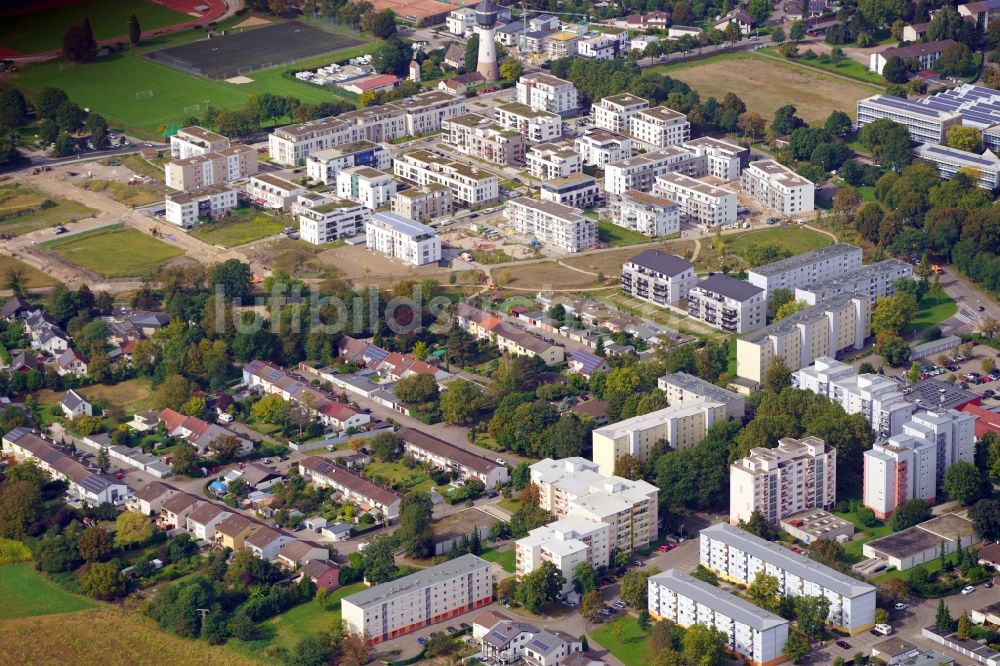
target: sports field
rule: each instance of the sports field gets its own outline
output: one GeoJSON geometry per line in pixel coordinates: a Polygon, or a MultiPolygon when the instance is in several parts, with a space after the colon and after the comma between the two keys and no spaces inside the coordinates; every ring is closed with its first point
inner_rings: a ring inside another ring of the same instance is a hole
{"type": "Polygon", "coordinates": [[[54,251],[67,261],[109,278],[146,276],[154,273],[169,260],[184,253],[181,249],[156,240],[134,229],[115,225],[90,232],[82,233],[69,238],[45,242],[41,247],[54,251]]]}
{"type": "Polygon", "coordinates": [[[777,108],[789,103],[797,107],[797,115],[809,123],[824,120],[834,108],[843,111],[852,117],[856,116],[856,101],[879,92],[871,86],[804,69],[794,65],[751,53],[739,52],[677,65],[662,66],[653,69],[687,83],[699,92],[702,99],[713,96],[720,100],[729,92],[736,93],[746,104],[748,109],[759,113],[767,119],[772,118],[777,108]]]}
{"type": "Polygon", "coordinates": [[[145,0],[83,0],[75,2],[60,3],[45,10],[12,16],[0,17],[0,45],[23,54],[33,54],[61,48],[62,36],[69,27],[81,24],[89,18],[95,39],[100,40],[128,35],[128,17],[134,13],[137,17],[143,32],[192,20],[191,16],[145,0]]]}
{"type": "Polygon", "coordinates": [[[297,61],[317,55],[359,45],[362,41],[318,29],[296,21],[290,21],[250,30],[242,31],[211,39],[205,39],[152,52],[146,56],[153,60],[188,71],[195,71],[211,79],[234,77],[241,74],[245,75],[259,69],[297,61]]]}

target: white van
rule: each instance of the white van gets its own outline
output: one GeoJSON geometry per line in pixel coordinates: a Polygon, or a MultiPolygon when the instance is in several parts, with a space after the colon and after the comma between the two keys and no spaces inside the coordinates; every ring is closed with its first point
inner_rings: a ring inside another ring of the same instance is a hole
{"type": "Polygon", "coordinates": [[[885,636],[890,635],[893,631],[892,625],[887,624],[876,624],[873,629],[878,633],[885,636]]]}

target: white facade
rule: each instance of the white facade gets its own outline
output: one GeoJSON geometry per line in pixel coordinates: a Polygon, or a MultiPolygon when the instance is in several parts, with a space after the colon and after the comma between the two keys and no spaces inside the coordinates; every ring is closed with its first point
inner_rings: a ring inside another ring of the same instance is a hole
{"type": "Polygon", "coordinates": [[[740,521],[748,521],[754,511],[760,511],[771,525],[778,525],[783,518],[812,509],[832,509],[836,501],[836,450],[817,437],[808,436],[800,440],[792,438],[780,438],[777,448],[753,448],[749,455],[733,463],[730,468],[730,521],[734,526],[740,521]]]}
{"type": "Polygon", "coordinates": [[[538,142],[550,141],[562,137],[562,117],[549,111],[532,109],[530,106],[516,102],[498,105],[494,110],[496,122],[506,129],[516,131],[522,134],[526,140],[538,142]]]}
{"type": "Polygon", "coordinates": [[[776,210],[786,215],[792,215],[814,210],[814,197],[815,187],[814,183],[774,160],[761,160],[755,162],[751,162],[741,175],[741,187],[748,195],[756,199],[763,205],[776,210]]]}
{"type": "Polygon", "coordinates": [[[441,259],[441,247],[440,240],[433,229],[422,224],[395,214],[382,212],[374,214],[366,224],[367,246],[369,250],[393,257],[416,266],[437,262],[441,259]]]}
{"type": "Polygon", "coordinates": [[[597,205],[601,195],[600,189],[594,177],[581,173],[576,173],[563,178],[553,179],[540,184],[540,201],[548,201],[575,208],[592,208],[597,205]]]}
{"type": "Polygon", "coordinates": [[[945,142],[947,129],[954,125],[962,125],[962,114],[936,109],[926,105],[893,96],[877,95],[857,101],[857,124],[858,129],[883,117],[904,125],[909,130],[911,138],[914,142],[936,144],[945,142]]]}
{"type": "Polygon", "coordinates": [[[526,160],[530,174],[534,177],[543,180],[551,180],[567,177],[575,173],[582,172],[582,159],[571,146],[544,143],[533,146],[526,155],[526,160]]]}
{"type": "Polygon", "coordinates": [[[389,205],[396,192],[397,184],[391,175],[370,167],[360,166],[340,170],[337,174],[337,197],[357,202],[373,210],[389,205]]]}
{"type": "Polygon", "coordinates": [[[695,319],[725,332],[738,334],[755,331],[765,326],[767,302],[762,289],[720,273],[707,278],[690,289],[688,297],[688,314],[695,319]]]}
{"type": "Polygon", "coordinates": [[[522,75],[516,86],[517,101],[534,109],[563,115],[576,110],[579,106],[577,91],[572,83],[547,74],[539,74],[522,75]]]}
{"type": "Polygon", "coordinates": [[[680,233],[680,206],[669,199],[634,190],[623,193],[620,199],[612,204],[611,219],[617,225],[648,236],[662,236],[680,233]]]}
{"type": "Polygon", "coordinates": [[[594,123],[597,127],[616,134],[626,134],[630,132],[631,126],[631,118],[641,111],[650,108],[649,100],[627,93],[606,97],[592,106],[592,112],[594,123]]]}
{"type": "Polygon", "coordinates": [[[597,225],[593,219],[583,216],[575,209],[560,204],[535,200],[528,197],[519,198],[508,201],[504,211],[504,215],[516,233],[523,234],[560,248],[569,252],[577,252],[592,247],[597,241],[597,225]]]}
{"type": "Polygon", "coordinates": [[[584,164],[602,167],[608,164],[626,159],[632,156],[631,139],[610,133],[604,130],[588,130],[587,132],[578,136],[574,141],[574,149],[580,156],[584,164]]]}
{"type": "Polygon", "coordinates": [[[920,144],[914,150],[914,157],[932,163],[937,168],[941,178],[949,179],[954,177],[960,170],[964,170],[968,173],[975,174],[975,179],[978,186],[988,190],[996,189],[1000,184],[1000,160],[991,150],[986,150],[981,154],[972,153],[934,144],[920,144]]]}
{"type": "Polygon", "coordinates": [[[898,280],[912,278],[914,268],[908,263],[895,259],[887,259],[864,267],[858,270],[803,287],[795,289],[795,299],[813,305],[844,293],[854,293],[868,296],[873,307],[879,299],[896,295],[896,284],[898,280]]]}
{"type": "Polygon", "coordinates": [[[831,246],[796,255],[770,264],[749,269],[748,274],[748,282],[765,290],[769,294],[775,289],[782,288],[794,292],[796,288],[826,281],[862,269],[862,249],[842,242],[831,246]]]}
{"type": "Polygon", "coordinates": [[[195,125],[178,130],[170,139],[171,156],[175,159],[184,159],[202,155],[230,147],[230,140],[224,136],[195,125]]]}
{"type": "Polygon", "coordinates": [[[267,173],[263,173],[251,177],[245,187],[245,191],[248,197],[259,205],[269,208],[290,211],[292,204],[297,196],[305,191],[305,187],[283,178],[267,173]]]}
{"type": "Polygon", "coordinates": [[[726,418],[740,420],[744,418],[746,410],[745,400],[738,394],[723,388],[693,375],[682,372],[675,372],[659,377],[657,383],[658,389],[664,392],[670,405],[694,402],[704,400],[721,403],[726,406],[726,418]]]}
{"type": "Polygon", "coordinates": [[[258,173],[258,163],[256,150],[249,146],[240,145],[218,151],[176,160],[168,163],[164,169],[166,186],[178,190],[189,190],[210,185],[231,182],[258,173]]]}
{"type": "Polygon", "coordinates": [[[693,264],[685,259],[656,250],[647,250],[628,260],[622,267],[621,280],[624,293],[659,306],[678,302],[687,298],[690,289],[698,283],[693,264]]]}
{"type": "Polygon", "coordinates": [[[469,7],[464,7],[451,11],[445,19],[445,23],[449,33],[456,35],[468,36],[472,34],[476,25],[475,14],[475,10],[469,7]]]}
{"type": "Polygon", "coordinates": [[[306,172],[308,177],[315,181],[328,185],[335,185],[338,172],[343,169],[358,166],[366,166],[379,170],[387,170],[391,165],[391,155],[387,145],[363,141],[340,148],[330,148],[316,151],[309,155],[306,161],[306,172]]]}
{"type": "Polygon", "coordinates": [[[293,205],[293,211],[299,223],[299,238],[306,242],[319,245],[341,239],[351,238],[365,234],[365,227],[371,215],[371,209],[364,205],[344,200],[331,199],[324,197],[318,202],[300,197],[298,202],[293,205]]]}
{"type": "Polygon", "coordinates": [[[578,54],[582,57],[597,60],[609,60],[615,58],[619,52],[624,50],[624,42],[623,38],[628,36],[626,31],[618,34],[603,33],[580,40],[578,44],[578,54]]]}
{"type": "Polygon", "coordinates": [[[671,569],[648,578],[647,611],[655,618],[665,620],[685,628],[695,624],[701,624],[721,631],[727,638],[728,648],[755,666],[770,665],[784,660],[784,646],[788,636],[789,622],[725,591],[696,579],[676,569],[671,569]]]}
{"type": "Polygon", "coordinates": [[[938,412],[917,412],[904,424],[900,433],[875,444],[873,448],[864,452],[864,504],[873,510],[880,519],[888,517],[896,506],[917,498],[934,501],[948,467],[959,461],[973,462],[975,443],[974,423],[976,419],[974,415],[952,410],[938,412]]]}
{"type": "Polygon", "coordinates": [[[687,150],[705,161],[704,173],[700,174],[716,177],[725,182],[730,182],[738,180],[749,154],[748,149],[726,141],[710,137],[702,137],[685,142],[684,146],[687,150]]]}
{"type": "Polygon", "coordinates": [[[657,178],[653,190],[654,195],[662,196],[676,202],[680,207],[683,219],[696,222],[703,227],[708,228],[735,223],[737,219],[737,195],[733,192],[712,185],[680,173],[668,173],[657,178]]]}
{"type": "Polygon", "coordinates": [[[609,542],[610,525],[602,522],[576,517],[562,519],[530,531],[529,535],[515,541],[516,559],[516,573],[519,577],[536,570],[546,561],[553,563],[566,579],[562,594],[572,591],[574,570],[581,563],[587,563],[595,569],[608,566],[610,553],[609,542]]]}
{"type": "Polygon", "coordinates": [[[214,185],[184,192],[168,193],[165,200],[165,220],[173,225],[186,229],[191,228],[202,219],[214,219],[224,215],[238,206],[238,197],[237,190],[223,185],[214,185]]]}
{"type": "Polygon", "coordinates": [[[641,110],[630,118],[630,132],[633,138],[647,145],[655,147],[663,147],[680,144],[690,139],[690,124],[687,119],[686,115],[663,106],[641,110]]]}
{"type": "Polygon", "coordinates": [[[396,156],[392,162],[395,175],[424,187],[434,184],[442,185],[451,190],[454,201],[472,207],[487,205],[496,202],[499,196],[499,178],[491,173],[476,167],[446,160],[437,155],[424,150],[416,150],[405,154],[396,156]]]}

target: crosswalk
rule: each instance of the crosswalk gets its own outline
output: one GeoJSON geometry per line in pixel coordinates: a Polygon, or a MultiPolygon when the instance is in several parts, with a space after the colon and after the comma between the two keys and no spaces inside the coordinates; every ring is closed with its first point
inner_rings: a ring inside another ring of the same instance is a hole
{"type": "Polygon", "coordinates": [[[952,317],[964,324],[969,324],[977,318],[977,314],[963,307],[952,317]]]}

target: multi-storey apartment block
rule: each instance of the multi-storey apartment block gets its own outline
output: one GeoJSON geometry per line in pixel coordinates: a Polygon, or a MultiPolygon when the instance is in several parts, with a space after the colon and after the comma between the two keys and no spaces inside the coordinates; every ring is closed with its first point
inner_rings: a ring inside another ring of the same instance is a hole
{"type": "Polygon", "coordinates": [[[534,109],[527,105],[517,102],[503,103],[494,108],[496,122],[505,129],[519,132],[526,140],[536,142],[551,141],[562,137],[562,117],[558,114],[543,110],[534,109]]]}
{"type": "Polygon", "coordinates": [[[685,142],[684,147],[698,157],[704,159],[705,169],[698,175],[707,175],[715,177],[725,182],[730,182],[739,180],[741,171],[749,164],[749,149],[718,139],[710,137],[702,137],[685,142]]]}
{"type": "Polygon", "coordinates": [[[165,219],[172,224],[185,229],[190,229],[199,221],[216,219],[224,215],[238,206],[238,197],[237,190],[227,185],[218,184],[181,192],[168,193],[165,200],[165,219]]]}
{"type": "Polygon", "coordinates": [[[608,164],[627,159],[632,156],[631,139],[598,129],[599,130],[590,130],[578,136],[574,141],[574,149],[581,157],[584,164],[602,167],[608,164]]]}
{"type": "Polygon", "coordinates": [[[230,147],[230,141],[227,137],[198,126],[191,126],[178,130],[170,139],[171,157],[175,159],[185,159],[223,150],[230,147]]]}
{"type": "Polygon", "coordinates": [[[895,507],[910,500],[918,498],[933,502],[947,470],[951,465],[959,461],[973,462],[975,446],[975,415],[955,410],[942,410],[938,412],[927,411],[914,413],[909,422],[904,424],[900,433],[875,444],[873,448],[864,452],[864,504],[873,510],[880,519],[886,519],[895,507]]]}
{"type": "Polygon", "coordinates": [[[415,136],[442,129],[442,121],[466,113],[466,102],[464,97],[457,97],[441,91],[431,91],[378,106],[345,113],[338,116],[319,119],[277,129],[269,135],[269,155],[272,160],[280,164],[292,166],[304,164],[307,157],[315,151],[353,144],[360,141],[383,142],[409,135],[415,136]]]}
{"type": "Polygon", "coordinates": [[[454,473],[459,480],[475,479],[481,481],[487,489],[492,489],[508,480],[508,470],[507,466],[440,439],[422,431],[412,428],[404,428],[396,433],[403,444],[404,452],[420,461],[426,462],[435,467],[454,473]]]}
{"type": "Polygon", "coordinates": [[[257,152],[249,146],[240,145],[173,161],[165,166],[166,186],[178,190],[190,190],[210,185],[226,183],[245,178],[258,172],[257,152]]]}
{"type": "Polygon", "coordinates": [[[299,196],[296,202],[292,207],[292,211],[299,223],[299,236],[301,240],[317,245],[337,240],[357,237],[365,234],[365,225],[369,220],[372,212],[370,208],[352,201],[337,199],[313,193],[307,193],[299,196]]]}
{"type": "Polygon", "coordinates": [[[342,601],[342,616],[345,630],[352,634],[362,636],[375,645],[491,603],[493,599],[493,579],[490,563],[474,555],[467,554],[395,580],[380,584],[346,597],[342,601]]]}
{"type": "Polygon", "coordinates": [[[397,191],[391,202],[392,212],[407,218],[422,222],[453,214],[453,203],[451,190],[444,186],[433,182],[425,188],[412,188],[402,191],[397,191]]]}
{"type": "Polygon", "coordinates": [[[882,118],[887,118],[908,127],[912,141],[920,143],[941,143],[945,141],[947,130],[952,126],[962,124],[962,117],[960,113],[936,109],[926,105],[893,96],[883,95],[876,95],[857,101],[857,124],[859,128],[882,118]]]}
{"type": "Polygon", "coordinates": [[[468,113],[443,121],[443,140],[461,153],[504,166],[525,161],[525,138],[519,131],[505,129],[494,121],[478,114],[468,113]]]}
{"type": "Polygon", "coordinates": [[[792,438],[780,438],[777,448],[752,448],[749,455],[733,463],[730,468],[730,523],[749,520],[753,511],[759,511],[774,526],[784,518],[811,509],[832,509],[836,501],[836,450],[817,437],[810,436],[799,440],[792,438]]]}
{"type": "Polygon", "coordinates": [[[769,294],[775,289],[782,288],[790,291],[816,283],[820,283],[859,270],[862,266],[862,251],[860,247],[842,243],[833,245],[790,257],[776,262],[749,269],[748,274],[748,282],[765,290],[769,294]]]}
{"type": "Polygon", "coordinates": [[[297,196],[305,191],[304,187],[284,178],[268,173],[262,173],[251,177],[244,189],[248,197],[259,205],[269,208],[290,211],[291,207],[297,196]]]}
{"type": "Polygon", "coordinates": [[[681,173],[668,173],[657,177],[652,194],[670,199],[679,205],[683,219],[695,222],[704,228],[708,228],[735,223],[737,219],[737,195],[733,192],[714,186],[681,173]]]}
{"type": "Polygon", "coordinates": [[[763,290],[750,284],[720,273],[707,278],[690,289],[688,296],[688,314],[695,319],[728,333],[746,333],[762,328],[766,323],[767,302],[763,290]]]}
{"type": "Polygon", "coordinates": [[[810,558],[725,523],[718,523],[700,531],[700,563],[715,572],[722,578],[743,585],[750,585],[760,571],[779,580],[779,594],[790,597],[807,596],[823,596],[831,602],[828,620],[838,630],[855,633],[868,629],[875,624],[876,591],[875,587],[821,564],[810,558]]]}
{"type": "Polygon", "coordinates": [[[545,181],[540,184],[540,197],[542,201],[548,201],[571,207],[584,209],[595,207],[601,197],[600,189],[594,177],[581,173],[575,173],[568,176],[545,181]]]}
{"type": "Polygon", "coordinates": [[[607,194],[621,195],[630,190],[646,192],[652,190],[659,176],[675,172],[693,176],[703,175],[701,160],[681,146],[671,146],[654,150],[612,163],[606,164],[604,188],[607,194]]]}
{"type": "Polygon", "coordinates": [[[670,303],[677,303],[687,298],[689,290],[699,282],[693,264],[685,259],[652,248],[636,255],[623,264],[621,275],[622,288],[625,293],[659,306],[663,306],[670,303]]]}
{"type": "Polygon", "coordinates": [[[646,99],[626,93],[607,97],[592,106],[592,112],[594,123],[597,127],[619,135],[629,134],[631,128],[631,118],[641,111],[650,108],[650,103],[646,99]]]}
{"type": "Polygon", "coordinates": [[[644,481],[634,481],[619,477],[600,474],[596,463],[578,456],[557,460],[547,458],[533,464],[530,469],[531,482],[539,488],[539,506],[553,513],[558,518],[581,517],[609,524],[609,549],[628,552],[643,547],[656,539],[658,528],[658,488],[644,481]]]}
{"type": "Polygon", "coordinates": [[[922,144],[914,148],[914,157],[930,162],[936,167],[941,178],[952,179],[960,170],[974,175],[978,186],[988,190],[996,189],[1000,184],[1000,158],[988,150],[984,151],[981,155],[934,144],[922,144]]]}
{"type": "Polygon", "coordinates": [[[336,177],[337,181],[336,193],[338,197],[359,203],[373,210],[387,206],[396,193],[397,184],[392,175],[366,166],[357,166],[339,170],[336,177]]]}
{"type": "Polygon", "coordinates": [[[544,143],[533,146],[527,153],[527,163],[529,172],[532,176],[541,180],[550,180],[567,177],[571,175],[582,171],[582,159],[569,144],[558,144],[544,143]]]}
{"type": "Polygon", "coordinates": [[[575,111],[579,106],[577,90],[572,83],[544,73],[522,75],[516,85],[517,102],[527,105],[533,109],[564,115],[575,111]]]}
{"type": "Polygon", "coordinates": [[[573,589],[574,569],[581,563],[587,563],[595,569],[608,566],[610,553],[609,542],[610,527],[606,523],[578,517],[571,517],[555,521],[545,526],[531,530],[527,536],[515,541],[516,561],[516,574],[518,578],[537,569],[544,561],[552,562],[563,575],[566,581],[561,592],[565,594],[573,589]]]}
{"type": "Polygon", "coordinates": [[[497,201],[499,194],[499,180],[497,176],[478,168],[443,159],[433,153],[423,150],[415,150],[394,158],[393,163],[394,172],[397,176],[423,187],[433,184],[443,185],[451,190],[454,202],[471,207],[477,207],[491,204],[497,201]]]}
{"type": "Polygon", "coordinates": [[[898,280],[911,278],[914,270],[910,264],[896,259],[887,259],[852,272],[803,287],[795,289],[795,298],[813,305],[844,293],[854,293],[868,296],[873,307],[878,299],[896,295],[896,284],[898,280]]]}
{"type": "Polygon", "coordinates": [[[434,229],[415,221],[396,214],[383,212],[374,214],[366,224],[367,246],[369,250],[390,256],[414,265],[422,265],[439,261],[441,257],[441,247],[440,240],[434,229]]]}
{"type": "Polygon", "coordinates": [[[789,621],[764,610],[739,597],[696,579],[676,569],[670,569],[648,578],[647,610],[652,617],[686,627],[696,624],[702,624],[721,631],[727,638],[727,648],[755,666],[770,666],[784,661],[784,647],[788,637],[789,621]]]}
{"type": "Polygon", "coordinates": [[[759,331],[737,338],[737,375],[751,386],[762,382],[774,359],[780,359],[793,371],[810,365],[821,356],[837,357],[839,353],[848,349],[861,350],[871,334],[871,306],[867,296],[842,294],[827,301],[798,312],[759,331]]]}
{"type": "Polygon", "coordinates": [[[569,252],[575,252],[592,247],[597,241],[597,226],[594,220],[580,214],[578,210],[560,204],[535,200],[528,197],[520,197],[507,202],[504,214],[515,232],[536,238],[544,243],[553,245],[569,252]]]}
{"type": "Polygon", "coordinates": [[[337,174],[340,170],[357,166],[365,166],[380,170],[387,170],[391,164],[391,156],[388,146],[367,141],[360,141],[355,143],[335,148],[330,148],[316,151],[310,154],[306,160],[306,172],[308,177],[314,181],[329,185],[335,184],[337,174]]]}
{"type": "Polygon", "coordinates": [[[598,60],[609,60],[614,58],[624,48],[623,44],[622,36],[627,36],[627,33],[614,34],[606,33],[596,35],[582,39],[578,42],[578,53],[582,57],[598,60]]]}
{"type": "Polygon", "coordinates": [[[630,117],[630,133],[633,138],[642,143],[656,147],[665,147],[680,144],[690,139],[690,124],[687,119],[686,115],[663,106],[641,110],[630,117]]]}
{"type": "Polygon", "coordinates": [[[636,190],[626,192],[611,206],[611,220],[618,225],[648,236],[661,236],[674,234],[680,231],[680,206],[668,199],[636,190]]]}
{"type": "Polygon", "coordinates": [[[644,462],[650,462],[652,453],[658,444],[664,441],[672,448],[679,450],[689,448],[701,442],[713,424],[726,419],[726,404],[705,400],[685,402],[593,430],[593,458],[601,474],[610,476],[614,474],[616,464],[625,454],[644,462]]]}
{"type": "Polygon", "coordinates": [[[726,409],[725,416],[730,419],[740,420],[744,418],[746,406],[744,399],[738,394],[720,387],[688,373],[677,372],[668,374],[658,378],[658,388],[665,393],[669,404],[673,405],[701,401],[717,402],[725,405],[726,409]]]}
{"type": "Polygon", "coordinates": [[[814,197],[815,187],[814,183],[774,160],[752,161],[740,176],[742,189],[749,195],[767,207],[772,208],[786,215],[791,215],[814,210],[814,197]]]}

